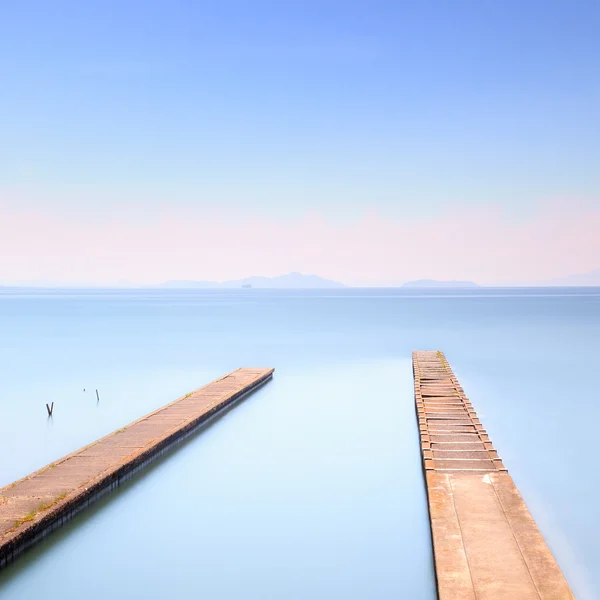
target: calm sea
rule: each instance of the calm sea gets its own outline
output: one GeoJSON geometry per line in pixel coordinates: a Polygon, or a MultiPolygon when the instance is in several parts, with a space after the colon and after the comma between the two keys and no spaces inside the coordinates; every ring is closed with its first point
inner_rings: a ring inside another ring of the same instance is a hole
{"type": "Polygon", "coordinates": [[[442,349],[479,414],[579,599],[600,598],[600,527],[596,516],[600,477],[596,462],[600,395],[597,377],[600,361],[600,288],[584,289],[496,289],[460,291],[377,290],[293,291],[236,290],[232,291],[44,291],[0,289],[0,487],[239,366],[274,366],[276,379],[212,425],[69,524],[0,573],[0,598],[13,599],[80,600],[145,598],[268,599],[428,600],[435,598],[433,566],[412,392],[411,350],[442,349]],[[47,418],[45,403],[55,401],[54,418],[47,418]]]}

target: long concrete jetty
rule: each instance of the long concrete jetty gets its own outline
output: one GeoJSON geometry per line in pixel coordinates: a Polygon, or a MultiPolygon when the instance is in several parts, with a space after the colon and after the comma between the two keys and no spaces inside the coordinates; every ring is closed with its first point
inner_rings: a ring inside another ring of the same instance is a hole
{"type": "Polygon", "coordinates": [[[0,568],[12,561],[16,556],[66,522],[77,513],[130,477],[173,446],[182,441],[214,417],[272,378],[274,369],[240,368],[100,439],[89,445],[0,490],[0,568]]]}
{"type": "Polygon", "coordinates": [[[575,598],[515,485],[442,353],[435,351],[413,352],[415,396],[428,498],[439,600],[564,600],[575,598]]]}

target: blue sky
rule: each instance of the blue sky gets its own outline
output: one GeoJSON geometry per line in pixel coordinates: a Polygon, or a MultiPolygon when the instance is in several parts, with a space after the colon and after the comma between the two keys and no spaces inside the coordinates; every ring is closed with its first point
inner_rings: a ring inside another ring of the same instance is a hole
{"type": "MultiPolygon", "coordinates": [[[[510,239],[512,228],[535,227],[551,213],[560,222],[576,205],[592,224],[600,208],[600,6],[597,2],[522,1],[384,2],[292,1],[122,2],[5,2],[0,23],[0,210],[6,224],[27,223],[25,214],[63,233],[71,228],[130,225],[132,232],[167,212],[187,221],[210,222],[228,237],[227,220],[269,219],[272,227],[319,219],[335,230],[372,223],[364,235],[380,236],[369,215],[401,228],[417,228],[464,211],[486,216],[477,227],[492,227],[500,218],[510,239]]],[[[327,275],[367,283],[391,284],[413,276],[482,278],[498,282],[541,275],[552,276],[594,268],[600,265],[600,249],[586,238],[583,246],[572,249],[572,262],[539,264],[543,257],[531,258],[527,272],[517,259],[512,278],[508,261],[500,270],[434,269],[432,256],[419,263],[419,273],[397,268],[377,275],[336,268],[335,260],[325,261],[327,275]],[[599,249],[597,261],[584,258],[599,249]]],[[[227,277],[316,268],[295,249],[290,249],[289,264],[268,262],[269,245],[240,271],[236,270],[243,247],[234,248],[214,272],[200,268],[178,271],[174,262],[153,275],[148,266],[131,264],[128,272],[109,269],[90,254],[88,271],[102,273],[101,280],[170,278],[171,271],[186,278],[227,277]]],[[[86,280],[85,266],[63,269],[68,254],[57,252],[51,268],[34,264],[39,257],[33,250],[12,265],[0,264],[0,281],[47,277],[86,280]]],[[[573,224],[567,246],[591,234],[573,224]]],[[[406,252],[391,245],[390,254],[406,252]]],[[[52,253],[52,239],[43,246],[52,253]]]]}

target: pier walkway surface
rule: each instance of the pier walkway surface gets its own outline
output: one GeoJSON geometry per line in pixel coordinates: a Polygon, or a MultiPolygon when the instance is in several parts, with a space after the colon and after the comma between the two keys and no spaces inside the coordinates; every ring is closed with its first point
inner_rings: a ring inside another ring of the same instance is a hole
{"type": "Polygon", "coordinates": [[[565,579],[516,487],[442,353],[434,351],[413,352],[415,396],[428,498],[439,600],[565,600],[574,598],[565,579]]]}
{"type": "Polygon", "coordinates": [[[271,378],[274,369],[238,369],[102,438],[91,444],[0,490],[0,569],[24,550],[70,519],[75,514],[134,474],[174,445],[187,437],[217,414],[230,406],[271,378]]]}

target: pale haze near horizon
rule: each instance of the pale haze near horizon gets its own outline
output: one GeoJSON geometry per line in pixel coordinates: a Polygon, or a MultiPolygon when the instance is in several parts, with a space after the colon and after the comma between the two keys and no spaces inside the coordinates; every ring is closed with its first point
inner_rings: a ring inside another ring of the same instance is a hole
{"type": "Polygon", "coordinates": [[[0,132],[0,284],[43,282],[110,285],[122,280],[148,285],[174,279],[222,281],[255,275],[274,276],[293,271],[311,273],[351,285],[397,285],[412,279],[469,280],[486,285],[529,283],[600,269],[600,50],[597,44],[600,10],[594,2],[427,3],[265,2],[159,3],[152,4],[35,2],[5,8],[0,26],[0,132]]]}

